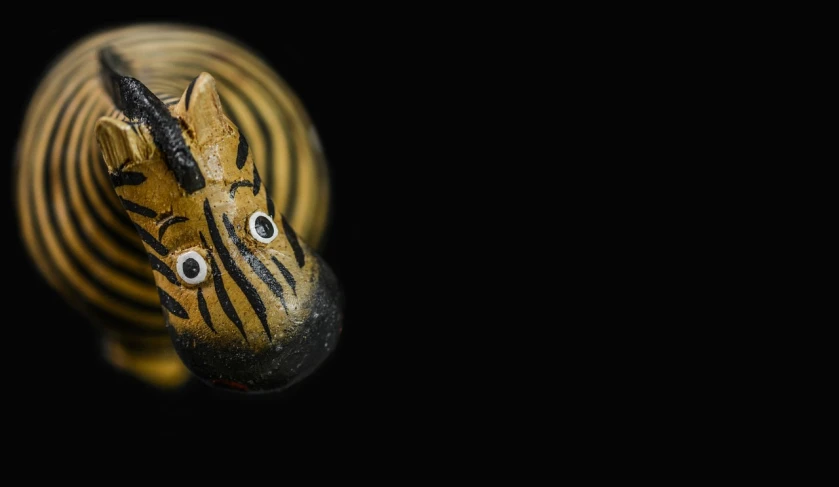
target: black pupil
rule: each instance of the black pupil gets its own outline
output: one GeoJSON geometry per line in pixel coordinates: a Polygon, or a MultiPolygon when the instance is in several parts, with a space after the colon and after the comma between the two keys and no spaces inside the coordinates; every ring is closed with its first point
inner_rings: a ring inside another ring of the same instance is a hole
{"type": "Polygon", "coordinates": [[[256,231],[260,237],[265,238],[269,238],[273,235],[274,231],[273,226],[268,218],[264,216],[258,216],[256,219],[254,224],[256,231]]]}
{"type": "Polygon", "coordinates": [[[190,279],[195,278],[199,274],[200,270],[200,266],[198,262],[193,258],[189,258],[184,261],[183,266],[183,272],[186,277],[190,279]]]}

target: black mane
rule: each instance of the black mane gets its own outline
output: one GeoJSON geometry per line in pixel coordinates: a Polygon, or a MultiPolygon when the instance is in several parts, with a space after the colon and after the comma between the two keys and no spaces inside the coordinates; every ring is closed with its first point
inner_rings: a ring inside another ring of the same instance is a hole
{"type": "Polygon", "coordinates": [[[180,186],[190,193],[205,187],[205,181],[181,133],[179,121],[171,115],[164,103],[136,78],[129,76],[130,69],[126,62],[111,49],[107,48],[99,52],[102,80],[105,88],[115,105],[133,121],[145,124],[152,134],[154,142],[160,150],[167,165],[173,171],[180,186]]]}

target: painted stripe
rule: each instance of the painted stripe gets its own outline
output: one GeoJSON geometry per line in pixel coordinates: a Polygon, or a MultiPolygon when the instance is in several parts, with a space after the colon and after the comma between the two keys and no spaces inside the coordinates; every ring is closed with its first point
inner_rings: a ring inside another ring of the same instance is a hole
{"type": "Polygon", "coordinates": [[[210,314],[201,288],[198,288],[197,292],[198,302],[199,311],[205,323],[213,332],[217,334],[217,333],[213,326],[212,321],[211,314],[210,314]]]}
{"type": "Polygon", "coordinates": [[[124,171],[118,171],[115,173],[109,173],[110,179],[114,187],[129,186],[134,186],[139,185],[146,181],[146,177],[142,172],[124,171]]]}
{"type": "Polygon", "coordinates": [[[150,218],[154,218],[158,215],[155,211],[147,207],[141,205],[137,203],[126,199],[120,196],[119,198],[124,208],[128,211],[142,215],[150,218]]]}
{"type": "Polygon", "coordinates": [[[168,228],[173,225],[179,223],[184,222],[190,220],[186,217],[182,216],[173,216],[162,223],[158,233],[158,240],[162,241],[163,236],[168,228]]]}
{"type": "MultiPolygon", "coordinates": [[[[72,183],[79,188],[85,214],[92,216],[97,228],[101,229],[111,240],[116,248],[120,248],[122,252],[126,252],[134,258],[144,259],[146,253],[135,236],[132,222],[123,208],[119,208],[119,212],[111,211],[111,222],[117,222],[117,226],[123,226],[130,231],[130,239],[113,224],[103,220],[103,210],[102,205],[97,205],[91,200],[90,187],[82,178],[83,156],[77,153],[72,183]]],[[[93,186],[100,189],[94,182],[93,186]]]]}
{"type": "MultiPolygon", "coordinates": [[[[97,183],[94,179],[94,174],[96,170],[104,170],[105,165],[103,161],[100,162],[98,159],[89,158],[77,167],[78,175],[76,176],[81,186],[87,189],[83,195],[90,206],[96,210],[97,216],[101,221],[105,214],[108,214],[108,220],[123,226],[129,231],[133,225],[126,213],[113,189],[113,186],[106,187],[97,183]],[[93,202],[89,193],[92,185],[94,192],[99,202],[93,202]],[[86,180],[82,170],[84,170],[90,181],[86,180]]],[[[97,144],[91,144],[91,149],[99,150],[97,144]]]]}
{"type": "Polygon", "coordinates": [[[223,223],[231,239],[236,247],[247,262],[253,271],[269,288],[280,301],[287,314],[288,311],[282,287],[269,270],[247,247],[241,240],[235,232],[235,229],[225,213],[223,216],[223,223]]]}
{"type": "Polygon", "coordinates": [[[254,178],[253,183],[253,196],[257,196],[260,190],[261,184],[261,179],[257,168],[254,164],[253,169],[254,178]]]}
{"type": "Polygon", "coordinates": [[[298,266],[302,268],[305,263],[305,255],[295,232],[287,222],[284,215],[281,220],[284,231],[289,242],[292,247],[298,266]]]}
{"type": "MultiPolygon", "coordinates": [[[[212,254],[208,252],[208,256],[214,281],[214,286],[217,298],[224,312],[237,328],[247,343],[249,341],[244,330],[244,326],[236,311],[235,307],[231,301],[224,285],[222,274],[216,263],[212,254]]],[[[203,245],[205,249],[209,249],[210,247],[205,239],[203,233],[199,233],[203,245]]]]}
{"type": "Polygon", "coordinates": [[[237,150],[237,154],[236,163],[237,168],[241,170],[245,164],[249,151],[249,147],[246,139],[244,135],[240,131],[239,138],[239,142],[237,150]]]}
{"type": "Polygon", "coordinates": [[[160,296],[160,300],[162,307],[177,317],[184,319],[189,319],[189,316],[187,312],[178,301],[158,286],[158,292],[160,296]]]}
{"type": "Polygon", "coordinates": [[[190,101],[192,90],[193,92],[194,85],[198,77],[195,77],[190,83],[186,91],[185,98],[185,107],[188,111],[189,107],[190,101]]]}
{"type": "Polygon", "coordinates": [[[272,340],[269,326],[267,320],[267,314],[265,306],[257,291],[247,278],[244,273],[237,265],[235,261],[230,254],[223,241],[210,206],[209,200],[205,198],[204,207],[204,213],[208,226],[209,231],[215,250],[218,254],[224,267],[250,303],[253,309],[260,321],[270,341],[272,340]]]}
{"type": "Polygon", "coordinates": [[[148,255],[149,261],[153,270],[158,272],[162,275],[167,278],[168,281],[176,285],[180,285],[180,284],[175,274],[170,267],[153,254],[149,253],[148,255]]]}
{"type": "Polygon", "coordinates": [[[291,288],[294,294],[296,295],[296,281],[291,273],[276,257],[272,256],[272,260],[278,268],[291,288]]]}
{"type": "Polygon", "coordinates": [[[152,247],[156,252],[162,256],[168,256],[169,250],[139,225],[134,224],[137,231],[142,241],[152,247]]]}
{"type": "Polygon", "coordinates": [[[235,194],[236,190],[240,187],[252,187],[253,185],[254,184],[247,180],[245,181],[238,181],[234,183],[231,186],[230,193],[230,197],[232,200],[235,196],[235,194]]]}

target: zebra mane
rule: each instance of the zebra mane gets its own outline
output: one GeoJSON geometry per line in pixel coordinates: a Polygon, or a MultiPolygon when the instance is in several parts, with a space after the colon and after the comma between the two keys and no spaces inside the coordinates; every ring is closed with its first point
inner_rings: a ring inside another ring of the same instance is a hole
{"type": "Polygon", "coordinates": [[[187,145],[183,138],[178,120],[172,116],[165,104],[141,82],[130,75],[130,68],[126,62],[110,48],[105,48],[99,51],[100,71],[103,85],[113,102],[129,119],[146,125],[152,134],[154,142],[160,150],[167,165],[174,173],[180,186],[190,193],[205,187],[205,180],[187,145]]]}

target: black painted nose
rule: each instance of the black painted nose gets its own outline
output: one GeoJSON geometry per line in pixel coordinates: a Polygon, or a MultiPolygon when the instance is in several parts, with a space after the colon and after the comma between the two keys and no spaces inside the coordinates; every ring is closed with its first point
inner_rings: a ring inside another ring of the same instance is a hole
{"type": "Polygon", "coordinates": [[[285,388],[309,375],[324,362],[337,345],[342,326],[343,296],[334,274],[321,259],[317,258],[320,268],[318,284],[309,298],[311,310],[309,317],[304,323],[296,327],[281,340],[275,340],[269,348],[256,352],[240,346],[228,346],[220,348],[185,335],[178,335],[173,330],[172,337],[176,350],[184,363],[197,377],[214,386],[242,392],[257,391],[275,391],[285,388]]]}

